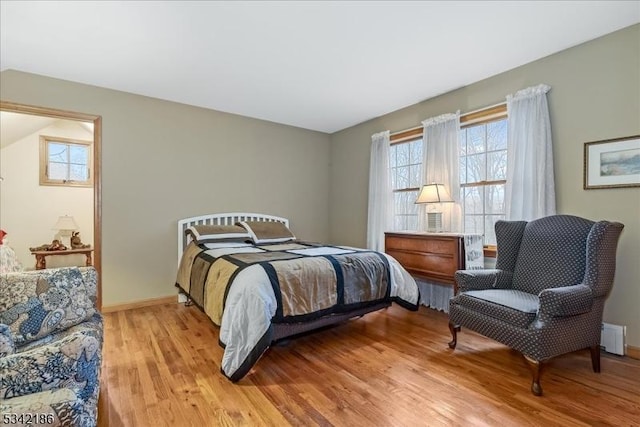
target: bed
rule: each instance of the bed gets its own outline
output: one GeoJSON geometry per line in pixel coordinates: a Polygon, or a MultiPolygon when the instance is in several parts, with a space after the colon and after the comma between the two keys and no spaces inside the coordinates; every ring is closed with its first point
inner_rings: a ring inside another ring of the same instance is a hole
{"type": "Polygon", "coordinates": [[[410,310],[418,310],[419,293],[416,283],[406,270],[393,258],[383,253],[345,246],[334,246],[298,240],[289,229],[288,218],[252,213],[221,213],[188,218],[178,221],[178,270],[175,285],[220,328],[219,343],[224,349],[221,372],[234,383],[247,374],[270,345],[281,340],[345,321],[387,307],[394,302],[410,310]]]}

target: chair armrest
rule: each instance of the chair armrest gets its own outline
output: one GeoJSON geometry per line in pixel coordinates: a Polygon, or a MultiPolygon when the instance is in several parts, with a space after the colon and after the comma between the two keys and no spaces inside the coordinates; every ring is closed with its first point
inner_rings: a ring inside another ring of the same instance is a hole
{"type": "Polygon", "coordinates": [[[0,358],[0,399],[7,399],[48,390],[53,390],[63,388],[71,388],[79,392],[81,398],[90,396],[97,390],[101,364],[101,348],[102,344],[99,338],[89,333],[78,331],[54,342],[0,358]]]}
{"type": "Polygon", "coordinates": [[[502,289],[510,288],[512,280],[512,273],[503,270],[491,269],[485,269],[483,270],[458,270],[455,274],[455,278],[459,291],[491,289],[495,288],[502,289]]]}
{"type": "Polygon", "coordinates": [[[592,307],[594,297],[590,287],[582,284],[576,285],[546,289],[540,292],[539,297],[540,304],[539,311],[539,316],[560,317],[571,316],[585,313],[590,311],[592,307]]]}

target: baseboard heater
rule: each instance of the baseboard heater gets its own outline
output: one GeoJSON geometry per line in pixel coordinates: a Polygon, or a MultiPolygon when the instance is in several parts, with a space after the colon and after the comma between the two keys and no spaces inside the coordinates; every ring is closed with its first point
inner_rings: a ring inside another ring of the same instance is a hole
{"type": "Polygon", "coordinates": [[[601,349],[609,353],[625,356],[625,349],[624,341],[626,334],[626,326],[614,325],[615,324],[602,323],[601,332],[601,349]]]}

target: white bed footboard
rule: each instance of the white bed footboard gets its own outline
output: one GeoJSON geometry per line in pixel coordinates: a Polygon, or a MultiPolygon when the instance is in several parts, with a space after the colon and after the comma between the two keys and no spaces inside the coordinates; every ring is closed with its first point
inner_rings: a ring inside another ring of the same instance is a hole
{"type": "Polygon", "coordinates": [[[278,222],[284,223],[289,228],[289,220],[285,218],[275,216],[256,213],[239,213],[224,213],[212,214],[182,219],[178,221],[178,265],[179,265],[185,248],[190,243],[191,237],[185,235],[185,230],[189,227],[195,225],[232,225],[240,221],[255,221],[278,222]]]}

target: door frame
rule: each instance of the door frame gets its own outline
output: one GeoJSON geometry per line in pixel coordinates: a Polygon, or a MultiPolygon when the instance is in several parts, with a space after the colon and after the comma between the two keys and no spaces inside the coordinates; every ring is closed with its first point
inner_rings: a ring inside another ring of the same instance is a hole
{"type": "Polygon", "coordinates": [[[94,259],[93,264],[97,272],[97,298],[96,305],[98,310],[102,310],[102,241],[102,200],[101,196],[102,190],[101,138],[102,130],[102,117],[98,115],[63,110],[29,105],[11,102],[0,101],[0,111],[10,112],[84,122],[93,122],[93,171],[94,217],[93,221],[94,235],[94,259]]]}

